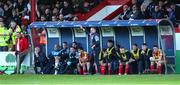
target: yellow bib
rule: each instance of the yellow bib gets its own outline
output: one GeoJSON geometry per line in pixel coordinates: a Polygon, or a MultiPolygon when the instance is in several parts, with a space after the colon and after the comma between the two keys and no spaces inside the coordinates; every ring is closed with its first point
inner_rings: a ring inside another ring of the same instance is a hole
{"type": "Polygon", "coordinates": [[[139,58],[139,55],[140,49],[138,49],[136,54],[133,49],[131,52],[132,54],[135,59],[139,58]]]}

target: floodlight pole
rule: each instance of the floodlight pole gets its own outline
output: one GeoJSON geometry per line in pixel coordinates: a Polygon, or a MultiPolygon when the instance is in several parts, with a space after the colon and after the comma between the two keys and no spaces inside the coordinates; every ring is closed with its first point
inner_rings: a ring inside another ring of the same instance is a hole
{"type": "Polygon", "coordinates": [[[31,9],[30,14],[30,21],[32,22],[36,21],[36,0],[30,0],[30,5],[31,9]]]}
{"type": "MultiPolygon", "coordinates": [[[[36,16],[36,0],[30,0],[31,11],[30,12],[30,19],[31,23],[36,21],[37,17],[36,16]]],[[[32,28],[31,31],[32,35],[32,39],[35,46],[37,43],[35,41],[37,40],[36,36],[37,36],[35,28],[32,28]]]]}

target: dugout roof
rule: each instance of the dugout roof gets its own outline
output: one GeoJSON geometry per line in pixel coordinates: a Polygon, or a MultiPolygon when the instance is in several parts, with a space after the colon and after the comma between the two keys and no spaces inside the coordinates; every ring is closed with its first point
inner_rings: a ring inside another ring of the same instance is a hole
{"type": "Polygon", "coordinates": [[[64,22],[60,21],[52,22],[53,21],[41,22],[34,22],[29,25],[31,29],[32,28],[44,28],[63,27],[63,28],[70,27],[77,27],[81,26],[86,27],[102,27],[115,26],[113,27],[118,26],[158,26],[160,21],[161,21],[163,20],[158,20],[152,19],[150,20],[123,20],[111,21],[113,20],[109,21],[110,20],[106,21],[62,21],[64,22]]]}

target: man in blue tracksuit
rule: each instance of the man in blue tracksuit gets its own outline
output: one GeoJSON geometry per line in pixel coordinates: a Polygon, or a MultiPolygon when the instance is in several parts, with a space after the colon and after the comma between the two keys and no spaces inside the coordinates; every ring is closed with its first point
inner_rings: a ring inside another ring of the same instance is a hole
{"type": "Polygon", "coordinates": [[[91,50],[93,55],[92,55],[94,59],[95,64],[97,65],[98,73],[99,75],[100,71],[100,67],[99,60],[98,56],[100,51],[100,39],[99,35],[96,31],[96,29],[92,27],[91,29],[90,27],[90,33],[84,28],[81,26],[80,28],[88,34],[90,39],[88,40],[90,40],[90,44],[91,50]]]}

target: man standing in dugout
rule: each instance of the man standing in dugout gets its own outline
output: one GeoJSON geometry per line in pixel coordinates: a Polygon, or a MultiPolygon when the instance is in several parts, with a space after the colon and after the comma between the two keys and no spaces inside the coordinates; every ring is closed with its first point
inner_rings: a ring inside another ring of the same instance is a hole
{"type": "Polygon", "coordinates": [[[80,25],[80,29],[81,29],[86,32],[89,36],[90,40],[90,45],[94,60],[95,64],[97,65],[98,73],[96,74],[100,74],[100,68],[99,57],[98,57],[100,50],[100,39],[99,35],[96,31],[96,28],[92,27],[91,29],[90,27],[90,33],[84,28],[81,26],[80,25]]]}

